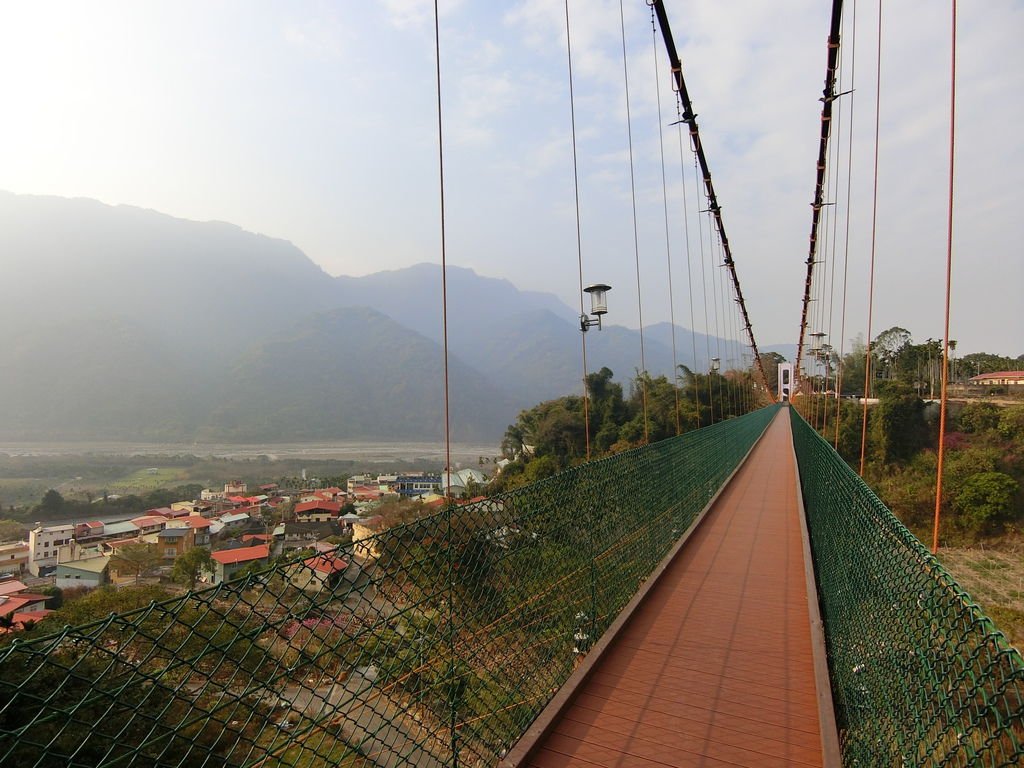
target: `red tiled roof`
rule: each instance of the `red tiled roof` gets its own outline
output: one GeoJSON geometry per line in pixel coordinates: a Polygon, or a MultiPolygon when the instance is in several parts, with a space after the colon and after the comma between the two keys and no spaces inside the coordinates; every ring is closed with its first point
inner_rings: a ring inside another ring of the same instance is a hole
{"type": "Polygon", "coordinates": [[[10,595],[24,591],[28,588],[23,582],[16,580],[10,580],[8,581],[0,582],[0,596],[6,595],[10,595]]]}
{"type": "Polygon", "coordinates": [[[130,520],[130,522],[140,528],[153,526],[166,523],[166,518],[161,515],[144,515],[130,520]]]}
{"type": "Polygon", "coordinates": [[[974,376],[970,378],[970,381],[983,381],[989,379],[1000,379],[1007,378],[1012,379],[1017,378],[1024,379],[1024,371],[998,371],[1000,372],[987,373],[974,376]]]}
{"type": "Polygon", "coordinates": [[[269,542],[272,537],[266,534],[245,534],[240,538],[244,542],[253,542],[251,541],[269,542]]]}
{"type": "Polygon", "coordinates": [[[48,598],[47,596],[31,594],[19,594],[19,595],[7,597],[8,598],[0,603],[0,616],[7,616],[19,611],[26,606],[41,602],[45,602],[48,598]]]}
{"type": "Polygon", "coordinates": [[[325,511],[334,514],[340,514],[340,504],[335,502],[319,500],[320,501],[311,501],[297,504],[294,509],[295,514],[319,510],[325,511]]]}
{"type": "Polygon", "coordinates": [[[106,542],[106,546],[113,548],[124,546],[131,544],[138,544],[143,542],[137,536],[132,538],[120,539],[106,542]]]}
{"type": "Polygon", "coordinates": [[[327,554],[306,558],[303,562],[304,565],[322,573],[330,574],[340,572],[346,570],[348,566],[348,562],[341,558],[333,557],[327,554]]]}
{"type": "Polygon", "coordinates": [[[234,549],[217,551],[210,554],[212,558],[223,565],[234,564],[254,560],[269,558],[269,548],[266,544],[258,546],[246,547],[234,549]]]}
{"type": "Polygon", "coordinates": [[[212,524],[210,520],[199,516],[192,515],[182,520],[181,522],[185,523],[186,527],[194,529],[200,529],[209,528],[212,524]]]}

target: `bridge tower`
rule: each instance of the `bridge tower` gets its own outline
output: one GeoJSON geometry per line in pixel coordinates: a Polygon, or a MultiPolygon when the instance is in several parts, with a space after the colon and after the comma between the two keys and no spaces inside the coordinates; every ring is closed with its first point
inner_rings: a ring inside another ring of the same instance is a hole
{"type": "Polygon", "coordinates": [[[789,402],[791,398],[793,383],[793,375],[794,367],[792,363],[780,363],[778,366],[778,400],[781,402],[789,402]]]}

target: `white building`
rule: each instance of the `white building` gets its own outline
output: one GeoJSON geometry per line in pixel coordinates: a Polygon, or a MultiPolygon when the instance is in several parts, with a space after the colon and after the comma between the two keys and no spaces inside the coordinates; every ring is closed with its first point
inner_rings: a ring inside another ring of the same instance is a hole
{"type": "Polygon", "coordinates": [[[29,549],[28,544],[23,541],[0,544],[0,573],[9,573],[20,574],[27,570],[29,562],[29,549]]]}
{"type": "Polygon", "coordinates": [[[76,526],[68,524],[56,526],[38,526],[29,532],[29,572],[39,577],[41,568],[55,567],[58,562],[58,554],[59,548],[67,543],[73,536],[76,526]]]}
{"type": "Polygon", "coordinates": [[[467,468],[453,472],[445,471],[442,475],[443,484],[447,487],[449,495],[454,496],[459,496],[465,493],[471,482],[479,486],[483,486],[486,482],[486,477],[479,470],[472,468],[467,468]]]}
{"type": "Polygon", "coordinates": [[[55,582],[57,587],[64,589],[79,587],[95,588],[109,583],[109,577],[110,557],[100,555],[88,558],[61,564],[57,567],[55,582]]]}

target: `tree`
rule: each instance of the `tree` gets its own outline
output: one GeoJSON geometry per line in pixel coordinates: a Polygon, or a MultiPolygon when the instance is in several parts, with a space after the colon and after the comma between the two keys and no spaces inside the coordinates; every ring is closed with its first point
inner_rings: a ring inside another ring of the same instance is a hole
{"type": "Polygon", "coordinates": [[[908,344],[901,353],[896,377],[913,386],[919,395],[927,391],[930,397],[934,395],[936,384],[941,381],[941,363],[943,355],[942,340],[927,339],[924,343],[916,345],[908,344]]]}
{"type": "Polygon", "coordinates": [[[961,370],[964,376],[968,378],[975,375],[1018,369],[1022,366],[1020,358],[1015,359],[984,352],[976,352],[965,355],[961,358],[961,370]]]}
{"type": "Polygon", "coordinates": [[[787,362],[786,358],[778,352],[767,352],[759,355],[762,366],[764,370],[768,385],[773,394],[778,392],[778,365],[787,362]]]}
{"type": "Polygon", "coordinates": [[[880,459],[885,463],[908,461],[927,442],[928,432],[924,417],[924,402],[905,385],[894,383],[888,385],[881,394],[877,408],[872,420],[876,433],[880,459]]]}
{"type": "Polygon", "coordinates": [[[60,513],[64,507],[65,501],[62,495],[54,489],[50,489],[45,493],[39,506],[39,511],[48,516],[52,516],[60,513]]]}
{"type": "Polygon", "coordinates": [[[975,532],[979,532],[990,524],[1006,518],[1013,508],[1014,497],[1019,489],[1019,483],[1013,478],[1001,472],[984,472],[970,476],[962,485],[954,501],[954,505],[959,513],[958,524],[962,527],[975,532]]]}
{"type": "Polygon", "coordinates": [[[64,594],[62,589],[53,585],[46,585],[34,589],[39,594],[50,597],[46,602],[46,608],[53,610],[59,609],[63,604],[63,600],[64,594]]]}
{"type": "Polygon", "coordinates": [[[116,553],[110,557],[111,566],[119,572],[126,572],[134,574],[137,587],[142,576],[151,574],[162,561],[161,555],[154,548],[142,542],[125,545],[119,548],[116,553]]]}
{"type": "Polygon", "coordinates": [[[27,532],[26,526],[22,523],[11,519],[0,519],[0,542],[22,540],[25,536],[27,532]]]}
{"type": "Polygon", "coordinates": [[[964,406],[959,417],[960,430],[969,433],[982,433],[988,430],[998,428],[1000,421],[1000,408],[994,404],[986,402],[971,402],[964,406]]]}
{"type": "Polygon", "coordinates": [[[194,590],[199,579],[204,571],[213,571],[214,563],[209,550],[204,547],[194,547],[175,559],[171,575],[172,579],[178,583],[187,584],[190,590],[194,590]]]}
{"type": "Polygon", "coordinates": [[[998,427],[1000,435],[1009,440],[1015,440],[1019,441],[1024,440],[1024,405],[1014,405],[1004,409],[1000,417],[998,427]]]}
{"type": "MultiPolygon", "coordinates": [[[[143,585],[136,587],[127,587],[122,589],[106,586],[91,590],[74,600],[65,600],[61,607],[40,622],[40,628],[50,631],[54,631],[65,625],[75,626],[87,623],[112,613],[124,613],[167,598],[171,596],[167,590],[155,585],[143,585]]],[[[63,596],[68,599],[69,594],[63,596]]]]}
{"type": "Polygon", "coordinates": [[[888,378],[894,378],[897,370],[900,357],[912,342],[912,335],[907,329],[895,326],[880,333],[872,344],[873,351],[877,356],[888,378]]]}
{"type": "Polygon", "coordinates": [[[851,349],[843,356],[841,379],[841,391],[845,394],[863,394],[865,379],[866,344],[862,335],[858,335],[855,339],[851,339],[851,349]]]}

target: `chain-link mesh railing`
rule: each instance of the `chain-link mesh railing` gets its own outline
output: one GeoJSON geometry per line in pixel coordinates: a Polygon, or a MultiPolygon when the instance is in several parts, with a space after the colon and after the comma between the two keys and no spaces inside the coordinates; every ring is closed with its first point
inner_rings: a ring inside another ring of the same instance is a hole
{"type": "Polygon", "coordinates": [[[508,493],[391,528],[330,555],[299,562],[36,639],[8,641],[0,651],[0,766],[151,766],[492,765],[515,742],[673,544],[692,523],[769,422],[773,408],[582,466],[508,493]]]}
{"type": "Polygon", "coordinates": [[[794,410],[792,421],[828,649],[833,694],[844,761],[847,766],[1017,766],[1024,763],[1024,660],[933,557],[832,449],[794,410]]]}

